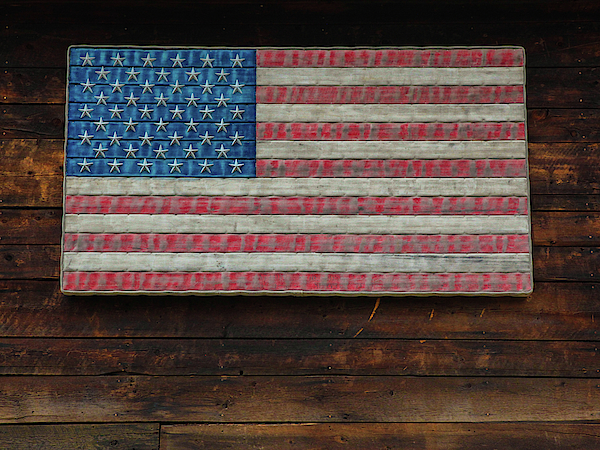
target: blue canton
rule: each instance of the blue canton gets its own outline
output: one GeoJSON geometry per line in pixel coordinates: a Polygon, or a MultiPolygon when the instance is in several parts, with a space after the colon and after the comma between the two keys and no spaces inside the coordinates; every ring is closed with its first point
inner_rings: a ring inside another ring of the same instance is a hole
{"type": "Polygon", "coordinates": [[[256,80],[256,53],[252,50],[218,49],[149,49],[73,47],[69,53],[69,73],[67,122],[66,173],[70,176],[92,176],[217,177],[254,177],[256,173],[256,109],[255,102],[256,80]]]}

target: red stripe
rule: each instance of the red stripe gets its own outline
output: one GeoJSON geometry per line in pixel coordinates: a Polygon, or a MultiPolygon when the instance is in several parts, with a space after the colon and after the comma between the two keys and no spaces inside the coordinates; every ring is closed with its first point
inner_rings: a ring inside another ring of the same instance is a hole
{"type": "Polygon", "coordinates": [[[524,66],[524,53],[522,49],[390,49],[370,50],[257,50],[256,55],[257,67],[507,67],[524,66]]]}
{"type": "Polygon", "coordinates": [[[319,178],[330,177],[365,177],[369,178],[396,177],[418,177],[422,178],[431,177],[523,177],[527,176],[526,159],[490,160],[270,160],[256,160],[256,177],[315,177],[319,178]]]}
{"type": "Polygon", "coordinates": [[[71,252],[162,252],[185,253],[261,252],[334,253],[472,253],[525,253],[529,251],[529,239],[527,235],[336,235],[314,234],[310,235],[294,234],[106,234],[75,234],[65,233],[64,251],[71,252]]]}
{"type": "Polygon", "coordinates": [[[523,86],[257,86],[256,95],[256,103],[327,104],[480,104],[503,103],[524,103],[523,86]]]}
{"type": "Polygon", "coordinates": [[[406,140],[525,140],[525,124],[506,122],[494,123],[490,122],[482,123],[323,123],[260,123],[256,123],[257,140],[381,140],[385,141],[406,140]]]}
{"type": "Polygon", "coordinates": [[[528,203],[526,197],[229,197],[197,197],[175,196],[171,197],[145,196],[76,196],[66,195],[65,210],[68,214],[242,214],[281,214],[398,215],[461,214],[507,215],[528,214],[528,203]]]}
{"type": "Polygon", "coordinates": [[[531,288],[531,275],[524,273],[487,273],[479,274],[467,273],[449,274],[415,273],[402,274],[344,273],[302,273],[262,272],[186,273],[122,272],[65,272],[63,278],[63,288],[67,291],[277,291],[362,292],[474,292],[528,292],[531,288]]]}

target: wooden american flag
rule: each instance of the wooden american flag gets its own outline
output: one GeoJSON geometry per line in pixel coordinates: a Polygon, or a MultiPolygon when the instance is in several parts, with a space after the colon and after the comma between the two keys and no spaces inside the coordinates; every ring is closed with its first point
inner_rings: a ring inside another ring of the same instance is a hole
{"type": "Polygon", "coordinates": [[[229,293],[402,294],[528,294],[532,289],[532,274],[524,88],[524,50],[516,47],[476,48],[253,49],[117,48],[74,47],[70,48],[61,280],[64,293],[229,293]]]}

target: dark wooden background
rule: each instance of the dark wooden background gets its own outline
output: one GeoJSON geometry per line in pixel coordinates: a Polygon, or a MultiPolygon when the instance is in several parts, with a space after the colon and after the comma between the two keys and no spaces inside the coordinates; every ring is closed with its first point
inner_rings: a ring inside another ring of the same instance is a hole
{"type": "Polygon", "coordinates": [[[229,1],[26,1],[1,1],[0,84],[0,448],[5,449],[366,449],[600,449],[600,295],[599,272],[600,228],[600,2],[592,0],[449,1],[229,1]],[[69,44],[115,44],[221,46],[379,46],[520,45],[526,48],[528,123],[536,291],[529,298],[405,298],[121,297],[63,297],[58,288],[66,53],[69,44]]]}

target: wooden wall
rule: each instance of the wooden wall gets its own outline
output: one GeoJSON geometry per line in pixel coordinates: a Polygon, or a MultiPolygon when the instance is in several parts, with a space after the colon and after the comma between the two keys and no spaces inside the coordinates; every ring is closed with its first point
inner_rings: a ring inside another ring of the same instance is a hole
{"type": "Polygon", "coordinates": [[[367,449],[569,449],[600,448],[600,286],[600,200],[600,5],[594,1],[464,1],[273,1],[113,1],[82,2],[76,1],[2,1],[0,52],[0,177],[0,448],[13,449],[367,449]],[[294,46],[519,45],[526,47],[528,123],[536,291],[528,298],[327,298],[63,297],[58,288],[66,53],[69,44],[110,44],[225,46],[294,46]]]}

